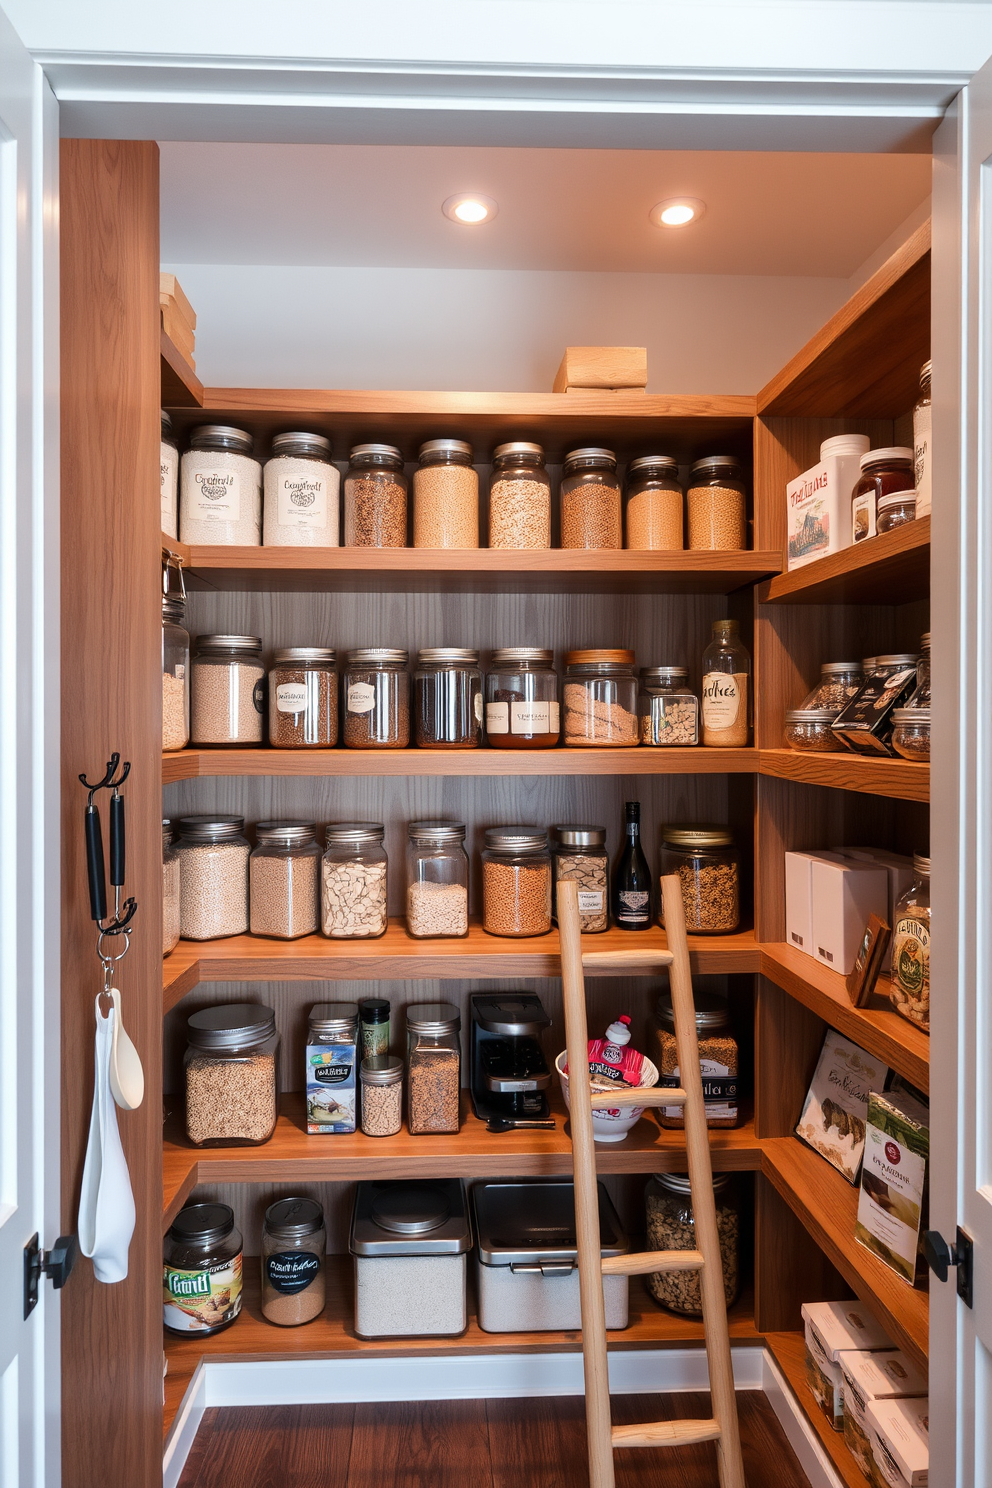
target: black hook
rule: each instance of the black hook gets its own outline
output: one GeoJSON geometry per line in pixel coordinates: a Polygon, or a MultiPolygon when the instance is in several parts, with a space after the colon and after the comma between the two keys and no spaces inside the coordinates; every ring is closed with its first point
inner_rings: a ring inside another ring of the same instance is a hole
{"type": "Polygon", "coordinates": [[[121,776],[115,781],[114,776],[120,763],[120,753],[115,751],[108,762],[106,768],[104,778],[99,782],[92,784],[88,781],[84,773],[80,773],[79,780],[89,792],[88,806],[92,806],[94,794],[101,788],[119,789],[128,777],[131,767],[131,763],[127,761],[123,764],[121,776]]]}
{"type": "Polygon", "coordinates": [[[137,910],[137,901],[130,896],[124,902],[121,915],[112,924],[101,931],[102,936],[114,936],[124,933],[126,929],[137,910]]]}

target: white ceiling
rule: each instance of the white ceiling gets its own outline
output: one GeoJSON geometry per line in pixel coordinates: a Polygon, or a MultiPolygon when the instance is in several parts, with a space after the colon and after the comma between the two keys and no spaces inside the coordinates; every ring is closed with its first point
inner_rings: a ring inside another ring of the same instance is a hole
{"type": "Polygon", "coordinates": [[[894,155],[455,147],[167,143],[161,145],[162,261],[172,263],[517,269],[849,277],[929,194],[931,162],[926,155],[894,155]],[[461,190],[485,193],[500,204],[496,219],[479,227],[461,227],[442,216],[441,202],[461,190]],[[703,199],[708,210],[698,223],[682,230],[659,230],[648,222],[649,208],[662,199],[684,194],[703,199]]]}

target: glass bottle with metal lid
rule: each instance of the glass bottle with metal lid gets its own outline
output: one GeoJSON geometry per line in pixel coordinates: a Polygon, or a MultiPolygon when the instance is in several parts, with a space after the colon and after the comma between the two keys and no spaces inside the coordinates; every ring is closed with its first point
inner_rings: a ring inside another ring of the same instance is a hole
{"type": "Polygon", "coordinates": [[[189,741],[190,725],[189,709],[190,637],[184,626],[185,604],[181,594],[167,594],[162,596],[163,750],[167,752],[185,748],[189,741]]]}
{"type": "Polygon", "coordinates": [[[419,650],[413,679],[414,683],[416,743],[419,747],[461,749],[480,747],[482,739],[483,699],[479,652],[473,648],[433,647],[419,650]]]}
{"type": "Polygon", "coordinates": [[[265,670],[261,659],[262,645],[260,637],[228,634],[197,635],[191,671],[191,737],[194,745],[252,746],[263,743],[263,722],[266,711],[265,670]]]}
{"type": "Polygon", "coordinates": [[[688,669],[683,667],[662,666],[641,669],[638,705],[641,744],[652,746],[692,746],[699,744],[699,700],[688,686],[688,669]]]}
{"type": "Polygon", "coordinates": [[[253,457],[254,443],[251,433],[235,427],[213,424],[201,426],[191,432],[189,449],[181,459],[180,532],[181,541],[195,544],[252,546],[261,544],[262,488],[261,464],[253,457]]]}
{"type": "Polygon", "coordinates": [[[473,466],[472,444],[456,439],[433,439],[420,446],[418,467],[413,476],[414,515],[413,519],[414,547],[470,549],[479,547],[479,497],[478,476],[473,466]]]}
{"type": "Polygon", "coordinates": [[[278,1094],[276,1056],[280,1041],[273,1009],[262,1004],[231,1003],[201,1009],[187,1019],[187,1047],[184,1059],[187,1137],[195,1146],[256,1145],[269,1141],[276,1127],[278,1094]]]}
{"type": "Polygon", "coordinates": [[[429,1003],[407,1007],[408,1126],[412,1135],[459,1131],[460,1122],[460,1014],[454,1005],[447,1003],[429,1003]]]}
{"type": "Polygon", "coordinates": [[[468,902],[469,860],[464,848],[465,824],[449,821],[410,822],[408,829],[407,872],[407,930],[415,938],[436,938],[465,936],[468,932],[468,902]]]}
{"type": "Polygon", "coordinates": [[[292,939],[317,932],[319,925],[321,849],[316,839],[316,824],[308,821],[274,821],[257,823],[256,844],[249,861],[250,899],[250,931],[255,935],[292,939]]]}
{"type": "Polygon", "coordinates": [[[305,1197],[287,1197],[272,1203],[265,1212],[261,1241],[261,1312],[268,1322],[285,1327],[298,1326],[312,1320],[324,1310],[326,1289],[325,1278],[326,1230],[322,1206],[315,1200],[305,1197]]]}
{"type": "Polygon", "coordinates": [[[161,509],[161,529],[164,534],[178,540],[178,493],[179,453],[170,415],[165,410],[161,410],[160,481],[161,509]]]}
{"type": "Polygon", "coordinates": [[[216,1333],[229,1326],[238,1317],[242,1305],[243,1267],[243,1239],[235,1225],[233,1210],[223,1203],[188,1204],[178,1214],[166,1234],[163,1250],[163,1292],[164,1326],[170,1332],[182,1335],[192,1333],[202,1336],[216,1333]]]}
{"type": "Polygon", "coordinates": [[[552,865],[546,829],[529,826],[487,827],[482,855],[483,875],[483,928],[490,934],[515,937],[522,937],[546,934],[551,928],[552,865]]]}
{"type": "Polygon", "coordinates": [[[408,654],[406,650],[387,648],[361,648],[348,651],[343,680],[344,718],[344,745],[351,748],[406,748],[410,742],[410,678],[407,670],[408,654]]]}
{"type": "Polygon", "coordinates": [[[550,480],[544,465],[544,452],[541,445],[525,441],[514,441],[499,445],[494,452],[489,508],[489,547],[506,549],[546,549],[551,547],[551,523],[550,480]]]}
{"type": "Polygon", "coordinates": [[[620,484],[617,474],[616,456],[612,450],[596,447],[575,449],[566,456],[560,490],[561,547],[571,549],[618,549],[623,547],[620,484]]]}
{"type": "Polygon", "coordinates": [[[583,933],[601,933],[609,928],[609,862],[606,846],[606,828],[597,826],[563,825],[555,828],[556,844],[553,858],[554,884],[551,907],[556,908],[558,882],[573,881],[577,883],[580,928],[583,933]]]}
{"type": "MultiPolygon", "coordinates": [[[[740,921],[739,889],[740,856],[733,844],[733,834],[728,828],[708,825],[673,825],[662,828],[661,876],[676,875],[680,881],[688,933],[709,934],[731,933],[737,929],[740,921]]],[[[660,904],[659,920],[664,924],[664,905],[660,904]]]]}
{"type": "Polygon", "coordinates": [[[384,828],[382,823],[333,823],[325,828],[326,847],[322,868],[322,932],[330,938],[374,938],[384,934],[387,927],[387,856],[383,846],[384,828]]]}
{"type": "Polygon", "coordinates": [[[344,484],[344,525],[346,546],[405,547],[407,536],[407,482],[403,469],[403,458],[400,450],[392,445],[370,443],[356,446],[351,451],[350,463],[344,484]]]}
{"type": "Polygon", "coordinates": [[[486,733],[490,746],[502,748],[549,748],[557,744],[560,733],[560,713],[558,695],[558,679],[553,664],[553,651],[549,649],[521,647],[495,649],[485,681],[486,697],[486,733]]]}
{"type": "Polygon", "coordinates": [[[678,473],[678,462],[670,457],[649,455],[634,460],[627,467],[626,502],[626,547],[631,550],[659,550],[674,551],[683,549],[684,503],[678,473]]]}
{"type": "Polygon", "coordinates": [[[269,721],[269,742],[275,748],[329,748],[337,744],[338,726],[338,705],[335,649],[322,647],[293,647],[276,651],[268,681],[269,721]]]}
{"type": "Polygon", "coordinates": [[[249,927],[249,860],[251,848],[244,834],[244,818],[238,815],[195,815],[179,818],[180,896],[180,933],[182,938],[201,941],[246,933],[249,927]]]}
{"type": "Polygon", "coordinates": [[[693,462],[687,497],[688,521],[688,545],[691,550],[743,550],[746,546],[746,490],[741,462],[733,456],[710,456],[693,462]]]}
{"type": "Polygon", "coordinates": [[[332,442],[323,435],[305,432],[287,432],[274,435],[263,475],[264,497],[263,539],[266,546],[339,546],[339,472],[331,462],[332,442]]]}
{"type": "Polygon", "coordinates": [[[361,1095],[361,1127],[365,1135],[378,1137],[396,1135],[402,1128],[403,1083],[404,1065],[402,1059],[387,1054],[364,1057],[360,1069],[361,1095]]]}

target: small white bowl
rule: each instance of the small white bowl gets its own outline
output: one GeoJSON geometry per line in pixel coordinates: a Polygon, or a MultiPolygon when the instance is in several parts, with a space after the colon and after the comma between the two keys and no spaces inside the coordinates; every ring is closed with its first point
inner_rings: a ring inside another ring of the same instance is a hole
{"type": "MultiPolygon", "coordinates": [[[[642,1116],[646,1107],[633,1106],[615,1110],[593,1110],[592,1115],[594,1140],[598,1142],[621,1142],[642,1116]]],[[[656,1085],[660,1074],[650,1059],[644,1056],[641,1073],[641,1087],[649,1088],[656,1085]]],[[[567,1060],[567,1051],[561,1051],[555,1062],[566,1107],[570,1109],[568,1076],[562,1069],[567,1060]]]]}

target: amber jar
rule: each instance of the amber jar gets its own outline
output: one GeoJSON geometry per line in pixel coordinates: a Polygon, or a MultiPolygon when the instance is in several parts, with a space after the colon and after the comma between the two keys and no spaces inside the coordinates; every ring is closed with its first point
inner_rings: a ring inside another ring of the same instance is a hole
{"type": "Polygon", "coordinates": [[[485,681],[485,719],[488,742],[492,747],[518,749],[549,748],[559,743],[560,717],[557,674],[553,665],[553,650],[540,648],[503,648],[494,651],[485,681]]]}
{"type": "Polygon", "coordinates": [[[885,447],[869,451],[860,457],[861,475],[852,492],[852,543],[858,543],[876,534],[876,517],[879,498],[894,492],[912,490],[914,486],[914,450],[908,447],[885,447]]]}

